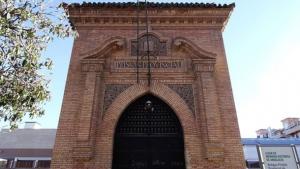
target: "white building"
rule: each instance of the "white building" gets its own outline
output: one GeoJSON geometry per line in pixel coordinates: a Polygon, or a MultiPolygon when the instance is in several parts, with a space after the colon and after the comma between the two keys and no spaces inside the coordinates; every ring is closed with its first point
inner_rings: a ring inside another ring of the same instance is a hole
{"type": "Polygon", "coordinates": [[[258,138],[300,138],[300,122],[299,118],[286,118],[282,120],[281,120],[283,127],[284,128],[278,129],[273,129],[269,128],[265,129],[260,129],[256,131],[257,137],[258,138]]]}

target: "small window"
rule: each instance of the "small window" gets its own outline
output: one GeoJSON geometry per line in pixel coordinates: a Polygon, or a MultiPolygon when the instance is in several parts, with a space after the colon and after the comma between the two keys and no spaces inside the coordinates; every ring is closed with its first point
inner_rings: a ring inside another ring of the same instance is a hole
{"type": "Polygon", "coordinates": [[[12,168],[14,160],[15,159],[8,159],[7,162],[6,168],[12,168]]]}
{"type": "Polygon", "coordinates": [[[259,169],[260,168],[259,163],[259,161],[246,161],[246,164],[247,168],[252,169],[250,168],[255,168],[259,169]]]}
{"type": "Polygon", "coordinates": [[[37,164],[37,168],[50,168],[51,161],[49,160],[39,160],[37,164]]]}
{"type": "Polygon", "coordinates": [[[7,166],[8,162],[8,160],[4,159],[0,159],[0,168],[5,168],[7,166]]]}
{"type": "Polygon", "coordinates": [[[32,160],[18,160],[16,164],[16,168],[33,168],[34,164],[34,161],[32,160]]]}

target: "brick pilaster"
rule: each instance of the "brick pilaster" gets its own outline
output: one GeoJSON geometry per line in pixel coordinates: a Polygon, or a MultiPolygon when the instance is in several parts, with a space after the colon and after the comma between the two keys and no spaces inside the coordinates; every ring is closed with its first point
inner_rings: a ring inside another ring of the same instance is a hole
{"type": "Polygon", "coordinates": [[[103,70],[103,62],[99,60],[94,60],[92,61],[88,60],[84,60],[82,63],[82,71],[85,75],[85,84],[83,92],[83,96],[81,109],[78,121],[79,125],[78,133],[77,138],[77,143],[75,148],[74,146],[73,157],[76,159],[84,160],[88,160],[92,158],[93,154],[93,140],[91,139],[92,129],[92,120],[94,113],[95,109],[95,102],[96,98],[94,98],[98,95],[96,87],[101,83],[100,80],[99,74],[101,74],[103,70]]]}
{"type": "Polygon", "coordinates": [[[199,123],[202,129],[201,131],[206,134],[204,140],[206,141],[205,146],[205,153],[206,157],[210,160],[223,159],[224,151],[224,147],[222,143],[223,133],[222,133],[220,113],[218,105],[218,96],[216,90],[216,86],[214,76],[214,66],[215,60],[209,60],[207,61],[193,61],[193,66],[196,76],[198,92],[198,100],[199,104],[202,117],[199,123]]]}

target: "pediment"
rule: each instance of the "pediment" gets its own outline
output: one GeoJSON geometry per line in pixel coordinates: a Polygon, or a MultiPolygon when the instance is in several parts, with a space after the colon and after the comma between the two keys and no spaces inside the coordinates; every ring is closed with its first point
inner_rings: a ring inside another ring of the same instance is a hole
{"type": "Polygon", "coordinates": [[[85,53],[81,54],[83,59],[85,60],[90,59],[100,59],[106,57],[106,56],[114,51],[120,50],[125,48],[126,44],[126,42],[125,38],[119,37],[113,37],[105,41],[98,47],[92,50],[85,53]]]}
{"type": "Polygon", "coordinates": [[[137,52],[138,54],[138,56],[146,56],[147,54],[147,43],[149,46],[149,52],[150,56],[167,56],[167,40],[165,39],[161,39],[160,36],[153,32],[149,32],[147,35],[147,33],[143,33],[139,36],[138,40],[138,42],[136,38],[131,40],[130,43],[131,52],[131,56],[137,56],[137,52]],[[148,44],[147,42],[148,40],[148,44]]]}
{"type": "Polygon", "coordinates": [[[186,39],[187,38],[179,37],[178,37],[173,40],[172,45],[173,50],[179,50],[181,49],[186,51],[192,54],[193,59],[209,60],[213,60],[213,62],[216,58],[216,54],[205,50],[199,47],[191,41],[186,39]]]}
{"type": "MultiPolygon", "coordinates": [[[[158,56],[165,56],[167,57],[162,57],[158,60],[155,60],[149,64],[156,68],[156,71],[161,72],[171,71],[174,72],[184,72],[186,67],[190,67],[185,65],[193,64],[193,69],[203,71],[208,64],[209,67],[209,71],[214,69],[210,69],[212,68],[216,61],[216,54],[205,50],[199,47],[191,41],[184,38],[180,37],[175,38],[171,43],[171,47],[170,56],[160,51],[168,49],[160,46],[168,41],[163,41],[155,36],[151,36],[147,37],[152,40],[153,44],[153,52],[158,51],[158,56]],[[179,54],[184,52],[189,59],[182,58],[179,54]]],[[[116,72],[126,72],[134,70],[137,65],[135,57],[115,58],[111,60],[106,60],[107,57],[111,56],[115,52],[119,52],[128,51],[128,46],[126,46],[126,42],[125,38],[119,37],[113,37],[103,42],[99,47],[92,50],[81,55],[82,59],[82,71],[92,71],[104,69],[112,69],[109,71],[116,72]],[[98,65],[99,68],[95,69],[98,65]]],[[[147,63],[144,59],[139,62],[140,71],[146,71],[147,63]]],[[[137,41],[130,41],[130,45],[135,42],[135,46],[137,47],[137,41]]],[[[140,42],[143,42],[143,36],[141,36],[140,42]]],[[[126,54],[131,54],[136,50],[132,50],[131,52],[126,54]]],[[[138,46],[144,49],[144,46],[140,45],[138,46]]]]}

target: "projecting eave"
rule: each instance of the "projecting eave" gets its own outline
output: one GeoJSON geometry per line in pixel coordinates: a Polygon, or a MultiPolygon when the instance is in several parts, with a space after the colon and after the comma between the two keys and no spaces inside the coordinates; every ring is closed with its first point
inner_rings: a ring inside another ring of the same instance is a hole
{"type": "MultiPolygon", "coordinates": [[[[160,29],[185,28],[195,29],[208,28],[213,28],[223,30],[235,5],[234,4],[224,5],[197,3],[149,3],[148,8],[148,13],[149,23],[152,27],[160,29]]],[[[130,28],[134,29],[136,25],[137,8],[136,3],[85,3],[81,4],[64,4],[64,6],[69,12],[70,17],[69,18],[75,29],[94,27],[111,27],[112,29],[117,28],[119,29],[123,27],[127,29],[130,28]]],[[[145,24],[145,18],[143,10],[143,4],[140,7],[140,25],[145,24]]]]}
{"type": "MultiPolygon", "coordinates": [[[[233,8],[235,7],[235,3],[227,4],[206,3],[198,3],[184,2],[186,3],[181,2],[177,3],[179,2],[173,3],[172,1],[171,3],[167,2],[148,2],[148,8],[195,8],[233,8]]],[[[137,7],[137,3],[133,2],[82,2],[84,3],[79,4],[81,3],[62,4],[66,7],[92,7],[111,8],[120,8],[137,7]]],[[[145,4],[144,2],[140,2],[139,6],[144,8],[145,4]]]]}

